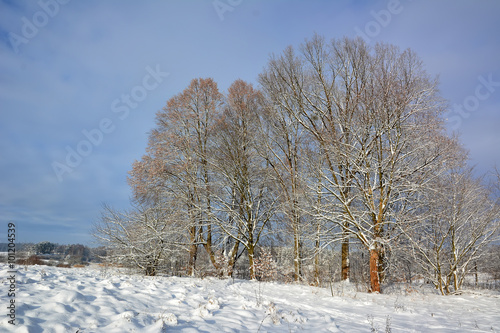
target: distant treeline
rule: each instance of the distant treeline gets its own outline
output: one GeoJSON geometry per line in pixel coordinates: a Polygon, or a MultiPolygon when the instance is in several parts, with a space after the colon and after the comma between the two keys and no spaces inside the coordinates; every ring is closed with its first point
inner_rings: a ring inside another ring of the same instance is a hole
{"type": "MultiPolygon", "coordinates": [[[[71,261],[84,262],[93,262],[100,261],[99,258],[106,255],[106,251],[103,247],[93,248],[80,244],[75,244],[63,245],[46,241],[38,243],[16,243],[16,253],[23,252],[28,255],[38,255],[42,256],[44,255],[55,256],[62,259],[71,259],[71,261]]],[[[0,252],[8,252],[8,243],[0,243],[0,252]]]]}
{"type": "MultiPolygon", "coordinates": [[[[16,243],[16,251],[26,251],[26,249],[28,249],[34,246],[36,244],[30,243],[16,243]]],[[[8,243],[0,243],[0,252],[8,252],[8,243]]]]}

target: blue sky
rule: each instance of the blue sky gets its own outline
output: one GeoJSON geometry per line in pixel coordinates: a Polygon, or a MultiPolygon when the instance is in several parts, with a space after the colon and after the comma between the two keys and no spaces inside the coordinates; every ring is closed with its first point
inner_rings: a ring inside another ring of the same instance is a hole
{"type": "Polygon", "coordinates": [[[149,130],[153,129],[155,113],[163,107],[168,99],[181,91],[196,77],[213,77],[223,91],[238,78],[254,83],[272,53],[279,53],[288,45],[297,46],[316,32],[328,39],[360,36],[371,43],[383,41],[414,50],[420,55],[429,74],[440,77],[442,95],[450,102],[448,129],[458,131],[466,148],[470,150],[471,162],[480,173],[500,164],[500,14],[500,2],[495,0],[473,1],[448,0],[336,1],[263,0],[143,1],[63,0],[17,1],[0,0],[0,242],[7,242],[7,222],[17,223],[17,242],[93,243],[88,229],[99,216],[102,202],[106,202],[118,208],[127,208],[131,193],[125,180],[133,162],[144,154],[149,130]]]}

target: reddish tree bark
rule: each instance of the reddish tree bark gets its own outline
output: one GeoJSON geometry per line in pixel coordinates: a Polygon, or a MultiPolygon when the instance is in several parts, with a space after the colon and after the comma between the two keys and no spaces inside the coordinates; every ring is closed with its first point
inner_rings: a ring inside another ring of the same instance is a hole
{"type": "Polygon", "coordinates": [[[380,287],[379,264],[379,250],[375,248],[371,248],[373,249],[370,249],[370,261],[369,265],[370,273],[370,292],[379,292],[379,294],[381,290],[380,287]]]}

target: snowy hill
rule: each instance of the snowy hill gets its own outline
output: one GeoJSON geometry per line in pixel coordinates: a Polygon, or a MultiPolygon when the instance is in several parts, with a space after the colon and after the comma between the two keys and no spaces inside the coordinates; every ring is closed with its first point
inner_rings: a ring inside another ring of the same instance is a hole
{"type": "Polygon", "coordinates": [[[15,299],[15,326],[9,324],[7,305],[11,298],[6,297],[10,286],[8,266],[2,263],[0,270],[2,316],[0,322],[0,332],[107,332],[316,332],[500,332],[500,297],[496,294],[467,293],[460,296],[440,296],[425,290],[409,293],[396,292],[378,295],[356,292],[353,286],[334,285],[333,290],[299,285],[288,285],[237,280],[202,279],[170,277],[147,277],[123,274],[101,268],[75,268],[71,269],[40,266],[17,267],[15,299]]]}

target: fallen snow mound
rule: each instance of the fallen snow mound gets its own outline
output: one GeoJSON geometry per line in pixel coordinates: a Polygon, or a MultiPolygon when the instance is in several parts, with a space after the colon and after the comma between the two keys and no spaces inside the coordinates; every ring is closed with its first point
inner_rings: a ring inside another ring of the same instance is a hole
{"type": "Polygon", "coordinates": [[[407,294],[397,293],[375,295],[358,292],[352,286],[339,284],[331,290],[300,285],[288,285],[237,280],[200,279],[171,277],[147,277],[123,274],[97,268],[83,268],[73,269],[38,266],[19,267],[16,276],[16,325],[9,324],[7,304],[10,298],[6,297],[10,284],[7,264],[0,266],[0,279],[2,287],[1,307],[3,312],[0,322],[0,332],[107,332],[309,332],[500,332],[500,299],[498,295],[476,293],[445,297],[429,293],[416,292],[407,294]]]}

